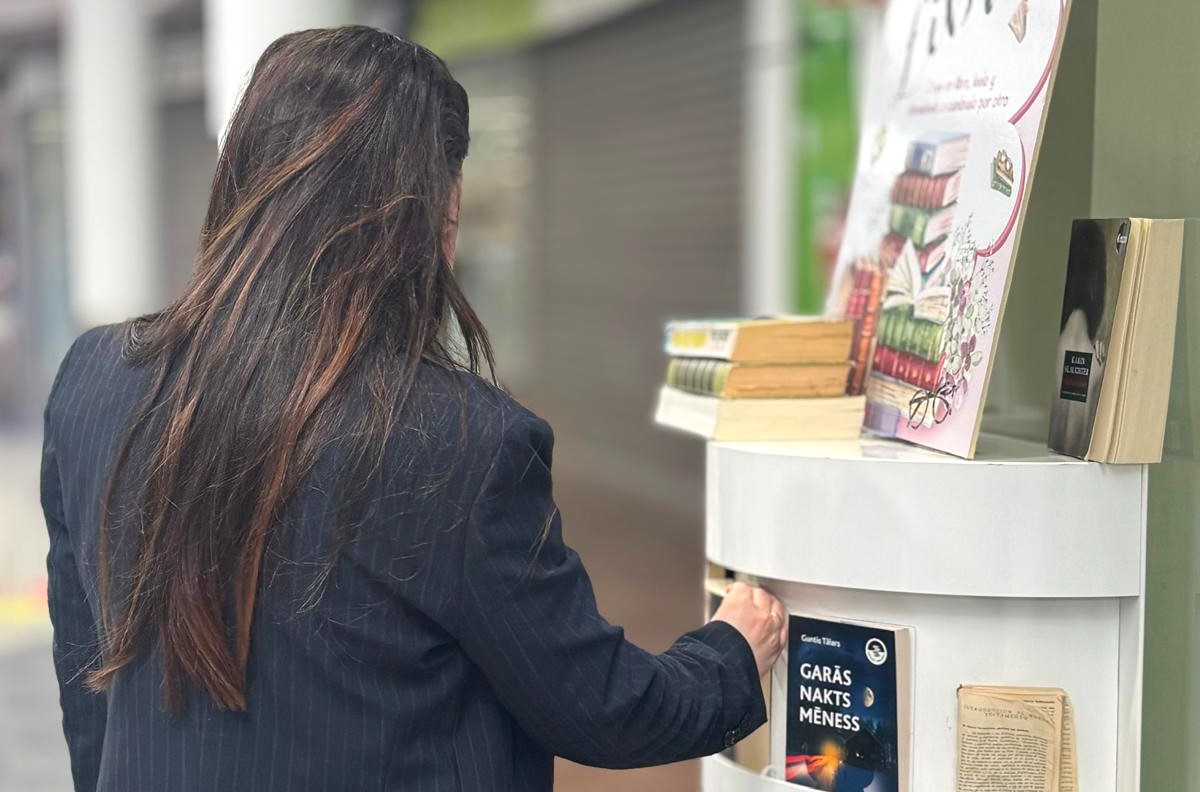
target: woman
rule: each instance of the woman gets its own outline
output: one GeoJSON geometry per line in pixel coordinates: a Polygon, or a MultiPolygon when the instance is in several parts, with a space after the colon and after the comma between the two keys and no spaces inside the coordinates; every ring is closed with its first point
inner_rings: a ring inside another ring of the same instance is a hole
{"type": "Polygon", "coordinates": [[[551,432],[545,424],[474,372],[492,360],[485,332],[452,276],[462,162],[467,150],[467,97],[436,55],[394,36],[362,27],[292,33],[271,44],[258,63],[223,143],[193,279],[179,299],[159,313],[85,333],[66,355],[47,405],[42,494],[50,535],[50,602],[66,732],[77,790],[549,790],[553,754],[604,767],[634,767],[709,754],[730,745],[765,720],[759,677],[782,649],[786,621],[779,603],[763,591],[734,585],[714,619],[656,657],[637,648],[598,615],[591,586],[578,557],[563,544],[550,484],[551,432]],[[453,319],[461,349],[448,344],[453,319]]]}

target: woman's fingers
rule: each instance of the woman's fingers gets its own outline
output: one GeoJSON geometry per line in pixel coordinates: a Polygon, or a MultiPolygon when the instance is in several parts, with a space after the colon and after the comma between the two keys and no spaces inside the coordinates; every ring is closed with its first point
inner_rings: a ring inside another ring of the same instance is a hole
{"type": "Polygon", "coordinates": [[[728,586],[724,600],[712,618],[726,622],[738,629],[752,649],[760,675],[764,673],[774,664],[787,641],[787,611],[778,599],[761,588],[738,582],[728,586]]]}

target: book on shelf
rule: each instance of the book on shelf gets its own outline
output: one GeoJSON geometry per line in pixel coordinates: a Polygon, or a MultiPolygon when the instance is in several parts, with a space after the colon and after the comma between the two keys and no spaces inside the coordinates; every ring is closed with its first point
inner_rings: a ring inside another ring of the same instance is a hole
{"type": "Polygon", "coordinates": [[[683,391],[729,399],[738,398],[806,398],[842,396],[845,392],[846,381],[850,366],[849,362],[834,363],[754,364],[699,358],[672,358],[668,364],[666,384],[683,391]]]}
{"type": "Polygon", "coordinates": [[[690,393],[664,385],[660,390],[655,416],[655,423],[712,440],[738,441],[833,440],[857,439],[860,433],[864,403],[862,397],[724,399],[713,396],[690,393]]]}
{"type": "Polygon", "coordinates": [[[904,792],[910,788],[913,671],[912,666],[914,634],[912,628],[851,620],[836,620],[792,614],[789,618],[789,639],[787,649],[776,664],[772,689],[773,711],[787,714],[774,720],[772,734],[772,763],[781,766],[786,781],[804,787],[835,792],[904,792]]]}
{"type": "Polygon", "coordinates": [[[1182,255],[1184,221],[1121,218],[1077,220],[1073,223],[1055,363],[1055,391],[1051,412],[1049,446],[1060,453],[1100,462],[1121,463],[1157,462],[1161,460],[1172,369],[1182,255]]]}
{"type": "MultiPolygon", "coordinates": [[[[770,744],[769,740],[771,707],[770,693],[771,685],[771,672],[769,671],[760,679],[768,717],[767,722],[732,746],[721,752],[723,756],[755,773],[760,773],[770,764],[770,744]]],[[[705,581],[706,599],[706,619],[711,620],[724,599],[726,588],[734,580],[711,575],[705,581]]]]}
{"type": "Polygon", "coordinates": [[[927,176],[939,176],[957,171],[965,167],[969,151],[970,136],[962,132],[948,131],[946,132],[931,132],[923,134],[909,143],[905,164],[908,170],[927,176]]]}
{"type": "Polygon", "coordinates": [[[975,792],[982,790],[1029,790],[1033,792],[1078,792],[1076,744],[1074,719],[1069,696],[1062,689],[965,685],[958,688],[957,792],[975,792]]]}
{"type": "Polygon", "coordinates": [[[935,209],[927,209],[902,205],[892,205],[889,216],[889,232],[912,240],[914,244],[920,247],[946,236],[953,228],[955,205],[951,205],[935,209]]]}
{"type": "Polygon", "coordinates": [[[842,318],[808,317],[785,317],[787,318],[681,321],[672,321],[666,327],[665,352],[672,357],[697,357],[743,362],[769,362],[774,363],[797,362],[845,362],[851,341],[852,322],[842,318]]]}
{"type": "Polygon", "coordinates": [[[896,178],[890,198],[893,204],[929,209],[937,209],[952,204],[957,200],[961,186],[962,170],[954,170],[937,176],[930,176],[918,171],[906,171],[896,178]]]}

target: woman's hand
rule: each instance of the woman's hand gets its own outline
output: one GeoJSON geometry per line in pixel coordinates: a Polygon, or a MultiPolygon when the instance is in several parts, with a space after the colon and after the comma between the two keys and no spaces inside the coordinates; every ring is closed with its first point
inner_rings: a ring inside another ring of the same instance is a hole
{"type": "Polygon", "coordinates": [[[736,581],[728,587],[722,603],[711,619],[724,621],[739,631],[747,641],[753,652],[760,676],[768,671],[781,653],[786,643],[788,628],[787,610],[778,599],[761,588],[736,581]]]}

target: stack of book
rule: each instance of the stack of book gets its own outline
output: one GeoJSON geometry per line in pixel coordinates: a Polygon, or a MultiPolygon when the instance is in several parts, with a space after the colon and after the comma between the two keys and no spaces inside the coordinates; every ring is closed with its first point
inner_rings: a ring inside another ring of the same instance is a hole
{"type": "Polygon", "coordinates": [[[858,438],[862,421],[865,399],[845,396],[853,322],[847,319],[789,318],[777,319],[673,322],[667,326],[665,347],[670,359],[665,383],[660,392],[656,421],[660,424],[715,440],[828,440],[858,438]]]}
{"type": "Polygon", "coordinates": [[[909,146],[906,159],[906,170],[897,177],[892,187],[889,229],[880,246],[880,261],[886,269],[892,267],[906,241],[913,242],[922,273],[930,273],[945,257],[947,237],[953,226],[954,215],[969,147],[969,136],[961,133],[932,133],[915,140],[909,146]]]}
{"type": "Polygon", "coordinates": [[[945,257],[968,151],[969,137],[959,133],[931,134],[913,141],[908,148],[905,171],[898,176],[892,188],[889,232],[880,244],[879,265],[889,272],[881,315],[871,328],[875,332],[871,371],[866,387],[874,411],[887,411],[886,416],[872,414],[868,423],[873,426],[899,423],[909,415],[913,397],[920,392],[937,390],[945,360],[942,348],[943,332],[948,313],[949,293],[941,284],[940,269],[945,257]]]}

